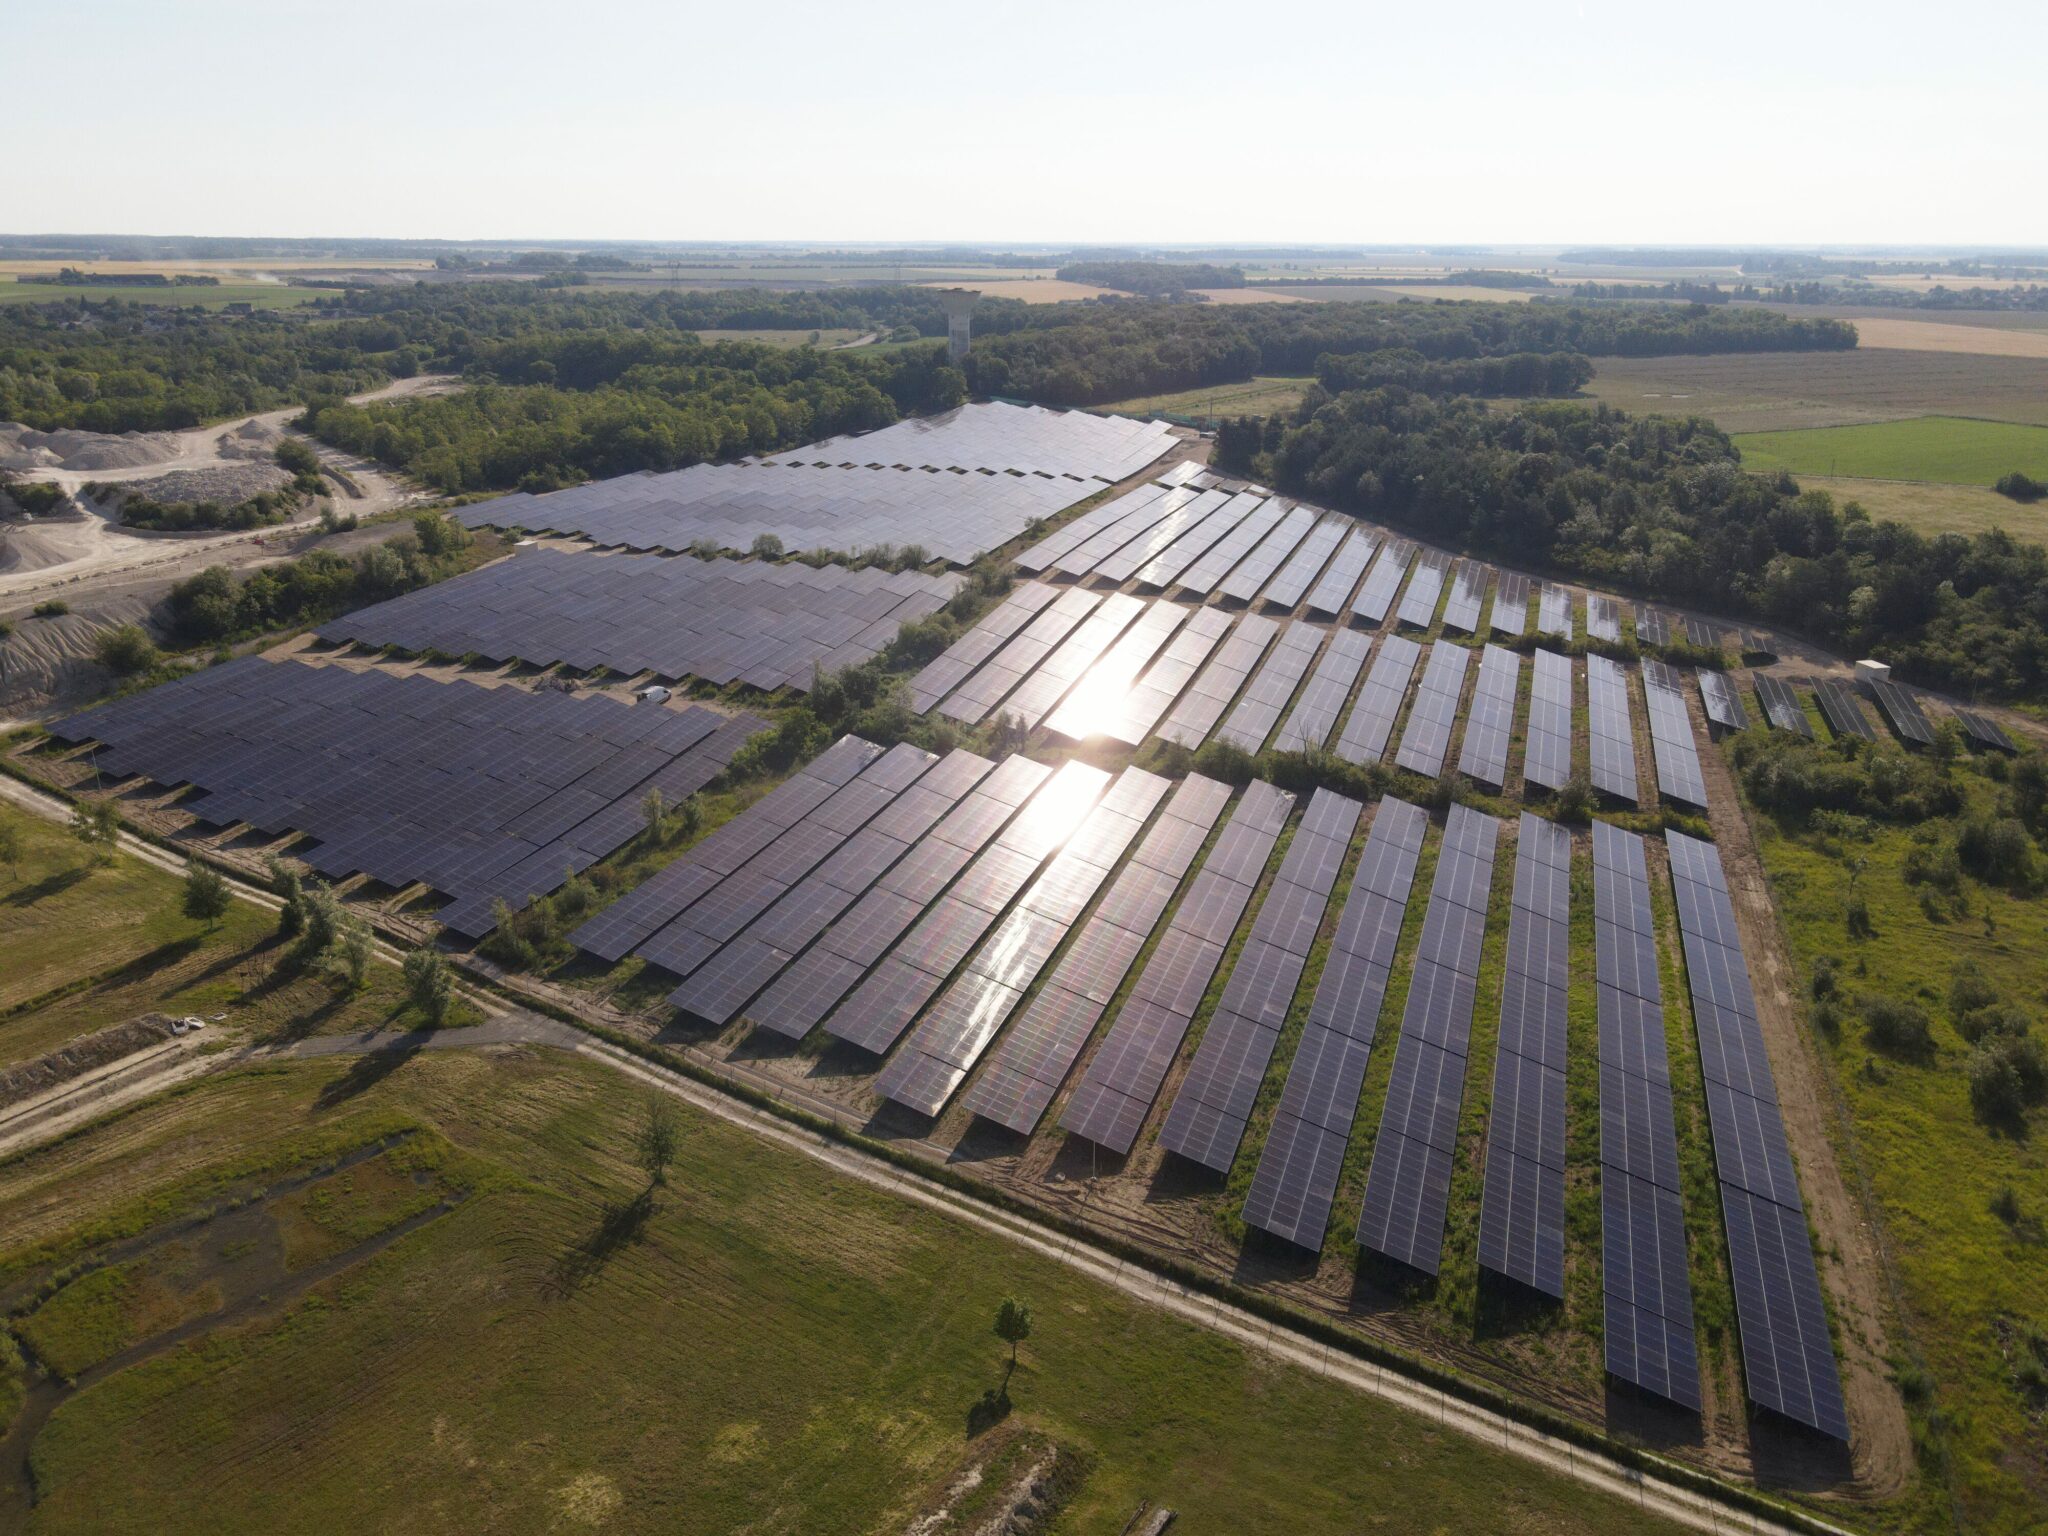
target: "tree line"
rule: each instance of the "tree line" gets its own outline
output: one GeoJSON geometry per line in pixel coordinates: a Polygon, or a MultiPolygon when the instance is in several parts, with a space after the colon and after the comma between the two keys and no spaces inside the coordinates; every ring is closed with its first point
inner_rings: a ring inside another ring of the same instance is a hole
{"type": "Polygon", "coordinates": [[[1179,298],[1194,290],[1245,287],[1246,281],[1242,268],[1211,263],[1135,260],[1087,260],[1068,263],[1056,268],[1056,276],[1062,280],[1098,286],[1151,298],[1179,298]]]}
{"type": "Polygon", "coordinates": [[[1331,396],[1313,391],[1295,417],[1241,420],[1218,436],[1218,464],[1308,498],[1408,528],[1438,542],[1522,564],[1565,571],[1671,602],[1770,620],[1848,653],[1887,659],[1912,681],[1989,698],[2033,697],[2048,680],[2048,551],[2000,532],[1930,537],[1798,485],[1791,476],[1746,473],[1729,437],[1703,418],[1630,417],[1605,407],[1534,401],[1506,414],[1468,398],[1443,399],[1389,386],[1331,396]]]}

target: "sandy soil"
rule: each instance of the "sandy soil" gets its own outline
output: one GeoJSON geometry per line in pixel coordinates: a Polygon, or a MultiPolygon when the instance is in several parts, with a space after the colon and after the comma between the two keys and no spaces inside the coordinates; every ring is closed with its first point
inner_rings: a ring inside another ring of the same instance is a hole
{"type": "Polygon", "coordinates": [[[1862,348],[1954,352],[1993,356],[2048,357],[2048,331],[1999,329],[1983,325],[1969,325],[1911,319],[1859,318],[1854,321],[1862,348]]]}

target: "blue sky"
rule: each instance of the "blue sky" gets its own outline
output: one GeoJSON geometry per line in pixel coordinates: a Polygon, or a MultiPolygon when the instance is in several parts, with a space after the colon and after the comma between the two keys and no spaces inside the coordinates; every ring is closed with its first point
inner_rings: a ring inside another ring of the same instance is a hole
{"type": "Polygon", "coordinates": [[[84,9],[14,0],[4,23],[9,98],[0,132],[0,230],[224,234],[893,241],[2048,243],[2048,151],[2030,78],[2048,57],[2048,4],[1892,5],[1610,3],[1381,3],[941,5],[430,0],[252,4],[237,0],[102,0],[84,9]]]}

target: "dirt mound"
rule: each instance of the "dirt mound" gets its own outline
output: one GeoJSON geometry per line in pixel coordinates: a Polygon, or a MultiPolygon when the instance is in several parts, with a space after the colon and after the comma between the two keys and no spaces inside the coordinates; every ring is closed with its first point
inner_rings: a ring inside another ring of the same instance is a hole
{"type": "Polygon", "coordinates": [[[178,451],[175,438],[169,434],[130,433],[114,435],[64,429],[45,433],[18,423],[0,422],[0,468],[25,470],[52,469],[87,471],[141,467],[175,458],[178,451]]]}
{"type": "Polygon", "coordinates": [[[37,1059],[0,1070],[0,1107],[15,1103],[172,1037],[171,1017],[152,1012],[77,1039],[58,1050],[37,1059]]]}
{"type": "Polygon", "coordinates": [[[253,418],[220,434],[216,441],[217,454],[223,459],[242,460],[270,460],[284,435],[279,429],[260,419],[253,418]]]}
{"type": "Polygon", "coordinates": [[[119,481],[116,500],[133,496],[161,503],[213,501],[230,506],[265,491],[275,490],[289,482],[292,476],[265,453],[261,459],[168,471],[163,475],[119,481]]]}

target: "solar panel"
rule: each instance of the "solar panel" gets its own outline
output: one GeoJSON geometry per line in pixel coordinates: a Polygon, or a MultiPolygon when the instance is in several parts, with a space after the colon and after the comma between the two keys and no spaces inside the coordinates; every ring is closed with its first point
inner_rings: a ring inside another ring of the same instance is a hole
{"type": "Polygon", "coordinates": [[[1397,622],[1425,630],[1432,624],[1451,564],[1451,556],[1431,550],[1423,553],[1417,562],[1397,612],[1397,622]]]}
{"type": "Polygon", "coordinates": [[[1814,734],[1811,723],[1792,689],[1784,680],[1768,673],[1754,673],[1753,679],[1766,720],[1773,728],[1787,731],[1811,739],[1814,734]]]}
{"type": "Polygon", "coordinates": [[[1378,760],[1384,753],[1422,648],[1414,641],[1399,635],[1388,635],[1381,644],[1334,750],[1344,761],[1361,764],[1378,760]]]}
{"type": "Polygon", "coordinates": [[[1664,1019],[1646,861],[1641,837],[1596,821],[1593,828],[1595,876],[1596,1000],[1599,1037],[1602,1183],[1607,1311],[1606,1364],[1610,1374],[1696,1410],[1700,1401],[1670,1080],[1664,1045],[1664,1019]]]}
{"type": "Polygon", "coordinates": [[[1199,500],[1205,508],[1220,504],[1221,493],[1207,492],[1196,486],[1181,485],[1109,522],[1055,558],[1049,570],[1054,574],[1080,578],[1092,575],[1103,562],[1138,543],[1146,534],[1199,500]]]}
{"type": "Polygon", "coordinates": [[[1813,677],[1808,679],[1808,685],[1813,691],[1832,732],[1838,737],[1849,736],[1871,741],[1878,739],[1875,730],[1850,687],[1840,680],[1813,677]]]}
{"type": "Polygon", "coordinates": [[[994,712],[999,704],[1093,612],[1102,599],[1096,594],[1069,587],[1037,613],[948,694],[938,706],[940,712],[965,724],[977,724],[994,712]]]}
{"type": "Polygon", "coordinates": [[[1974,744],[2007,753],[2015,753],[2017,749],[2011,738],[1995,721],[1976,711],[1958,708],[1953,712],[1974,744]]]}
{"type": "Polygon", "coordinates": [[[1198,937],[1198,930],[1234,932],[1293,804],[1293,797],[1259,780],[1248,787],[1141,974],[1109,1032],[1087,1066],[1060,1119],[1061,1127],[1119,1154],[1129,1153],[1225,951],[1223,944],[1198,937]]]}
{"type": "Polygon", "coordinates": [[[1913,745],[1932,745],[1935,739],[1932,727],[1914,696],[1904,688],[1888,681],[1875,681],[1869,686],[1881,709],[1900,738],[1913,745]]]}
{"type": "Polygon", "coordinates": [[[1061,557],[1112,525],[1155,505],[1172,488],[1162,481],[1155,481],[1097,506],[1071,520],[1058,530],[1014,557],[1014,563],[1018,569],[1034,575],[1045,570],[1061,557]]]}
{"type": "Polygon", "coordinates": [[[1571,595],[1569,590],[1548,582],[1542,582],[1538,592],[1538,607],[1537,628],[1539,633],[1570,639],[1572,634],[1571,595]]]}
{"type": "Polygon", "coordinates": [[[1163,739],[1194,749],[1200,746],[1223,717],[1281,627],[1272,620],[1255,615],[1245,615],[1221,645],[1156,733],[1163,739]]]}
{"type": "Polygon", "coordinates": [[[1722,631],[1712,621],[1692,616],[1685,616],[1682,621],[1687,640],[1696,647],[1717,651],[1723,649],[1725,643],[1722,631]]]}
{"type": "Polygon", "coordinates": [[[1148,610],[1145,602],[1121,593],[1112,593],[1000,703],[1001,716],[1016,720],[1029,730],[1044,722],[1075,685],[1133,623],[1148,610]]]}
{"type": "Polygon", "coordinates": [[[1189,612],[1175,603],[1151,603],[1082,676],[1045,722],[1049,729],[1076,741],[1116,732],[1130,716],[1131,694],[1138,676],[1168,643],[1189,612]]]}
{"type": "Polygon", "coordinates": [[[1372,648],[1372,636],[1367,632],[1346,628],[1336,632],[1316,663],[1313,672],[1273,743],[1277,751],[1299,752],[1326,745],[1372,648]]]}
{"type": "Polygon", "coordinates": [[[1441,772],[1462,696],[1463,686],[1471,652],[1452,642],[1440,639],[1432,643],[1431,653],[1395,760],[1398,765],[1430,778],[1441,772]]]}
{"type": "Polygon", "coordinates": [[[1346,536],[1347,524],[1341,519],[1329,516],[1313,526],[1275,574],[1258,598],[1263,605],[1284,610],[1292,610],[1302,602],[1346,536]]]}
{"type": "Polygon", "coordinates": [[[1101,734],[1135,747],[1153,732],[1233,626],[1232,616],[1219,609],[1205,608],[1196,610],[1164,648],[1159,657],[1126,693],[1119,707],[1104,707],[1101,734]]]}
{"type": "Polygon", "coordinates": [[[1646,659],[1642,668],[1654,760],[1661,793],[1667,798],[1707,810],[1707,798],[1695,740],[1679,674],[1666,663],[1646,659]]]}
{"type": "Polygon", "coordinates": [[[1591,781],[1595,790],[1634,805],[1638,800],[1634,731],[1627,675],[1619,665],[1606,658],[1591,653],[1586,657],[1588,686],[1591,781]]]}
{"type": "Polygon", "coordinates": [[[1517,636],[1527,632],[1528,622],[1529,579],[1524,574],[1503,570],[1499,574],[1490,621],[1491,630],[1501,634],[1517,636]]]}
{"type": "Polygon", "coordinates": [[[1192,774],[1182,782],[1038,995],[999,1044],[961,1100],[968,1111],[1026,1136],[1033,1131],[1059,1090],[1230,798],[1228,787],[1192,774]]]}
{"type": "Polygon", "coordinates": [[[1540,648],[1535,651],[1530,711],[1525,736],[1524,778],[1527,783],[1551,790],[1562,789],[1572,776],[1573,761],[1571,661],[1566,657],[1540,648]]]}
{"type": "MultiPolygon", "coordinates": [[[[1211,551],[1219,547],[1227,548],[1246,519],[1260,515],[1267,504],[1265,498],[1248,494],[1232,495],[1137,569],[1134,577],[1140,588],[1162,591],[1185,583],[1207,595],[1208,586],[1193,587],[1185,578],[1193,576],[1196,581],[1219,579],[1228,570],[1216,571],[1206,560],[1211,551]]],[[[1270,530],[1271,524],[1263,521],[1257,528],[1258,535],[1270,530]]],[[[1234,564],[1242,549],[1227,563],[1234,564]]]]}
{"type": "Polygon", "coordinates": [[[1380,546],[1380,536],[1364,528],[1352,525],[1344,542],[1312,588],[1307,599],[1307,612],[1333,616],[1345,613],[1354,588],[1380,546]]]}
{"type": "Polygon", "coordinates": [[[1216,734],[1216,739],[1257,754],[1294,696],[1329,632],[1303,620],[1292,620],[1216,734]]]}
{"type": "Polygon", "coordinates": [[[245,824],[275,837],[291,830],[319,840],[302,856],[330,879],[361,873],[396,888],[422,883],[450,899],[434,916],[444,927],[473,938],[491,930],[497,901],[520,907],[616,850],[643,829],[642,802],[651,789],[678,801],[709,783],[763,722],[704,710],[629,705],[612,698],[438,681],[420,675],[250,659],[236,660],[60,721],[51,733],[65,741],[98,740],[95,765],[110,778],[141,777],[197,790],[179,804],[205,822],[225,828],[245,824]]]}
{"type": "Polygon", "coordinates": [[[1734,683],[1723,672],[1701,668],[1696,674],[1706,715],[1712,727],[1722,731],[1740,731],[1748,728],[1748,717],[1734,683]]]}
{"type": "Polygon", "coordinates": [[[1321,788],[1315,794],[1227,980],[1181,1088],[1162,1125],[1159,1142],[1166,1149],[1222,1174],[1233,1162],[1342,861],[1363,807],[1356,801],[1321,788]]]}
{"type": "Polygon", "coordinates": [[[1037,581],[1020,584],[946,651],[920,671],[908,684],[908,705],[914,713],[924,714],[999,650],[1006,641],[1060,595],[1059,589],[1037,581]]]}
{"type": "Polygon", "coordinates": [[[1483,908],[1472,907],[1468,878],[1457,871],[1460,860],[1478,863],[1482,880],[1490,880],[1498,823],[1455,802],[1450,809],[1403,1020],[1402,1031],[1358,1225],[1360,1244],[1428,1274],[1437,1273],[1449,1195],[1449,1179],[1485,924],[1483,908]]]}
{"type": "Polygon", "coordinates": [[[1480,630],[1479,616],[1491,572],[1488,567],[1466,559],[1458,568],[1452,583],[1451,594],[1445,604],[1443,618],[1444,628],[1474,635],[1480,630]]]}
{"type": "MultiPolygon", "coordinates": [[[[1192,498],[1180,501],[1167,515],[1112,552],[1105,553],[1087,574],[1089,580],[1116,585],[1125,583],[1175,548],[1183,539],[1208,525],[1210,518],[1227,507],[1234,498],[1224,490],[1188,488],[1194,491],[1192,498]]],[[[1076,562],[1092,553],[1087,545],[1073,557],[1076,562]]]]}
{"type": "Polygon", "coordinates": [[[1596,594],[1588,596],[1586,624],[1589,637],[1611,643],[1619,643],[1621,639],[1621,605],[1614,599],[1596,594]]]}
{"type": "Polygon", "coordinates": [[[1271,529],[1226,578],[1215,585],[1214,592],[1227,601],[1247,605],[1252,602],[1310,534],[1318,516],[1311,508],[1294,506],[1286,509],[1271,529]]]}
{"type": "Polygon", "coordinates": [[[1459,766],[1463,773],[1498,790],[1504,784],[1521,668],[1520,659],[1513,653],[1490,644],[1482,650],[1479,673],[1469,711],[1459,766]]]}
{"type": "Polygon", "coordinates": [[[1707,1086],[1710,1126],[1733,1277],[1746,1384],[1751,1401],[1844,1441],[1848,1425],[1805,1214],[1776,1096],[1718,850],[1710,843],[1666,832],[1703,1066],[1710,1065],[1707,1086]]]}
{"type": "Polygon", "coordinates": [[[1564,1230],[1566,991],[1549,983],[1548,967],[1531,963],[1531,956],[1568,947],[1570,833],[1554,823],[1524,812],[1518,827],[1515,888],[1531,897],[1511,905],[1510,935],[1489,1126],[1479,1242],[1480,1264],[1559,1300],[1563,1298],[1564,1230]]]}
{"type": "Polygon", "coordinates": [[[1671,635],[1669,615],[1638,603],[1635,610],[1635,624],[1636,636],[1639,643],[1655,647],[1670,645],[1671,635]]]}
{"type": "Polygon", "coordinates": [[[1350,612],[1372,626],[1384,622],[1417,549],[1414,543],[1405,539],[1394,539],[1385,545],[1353,599],[1350,612]]]}

